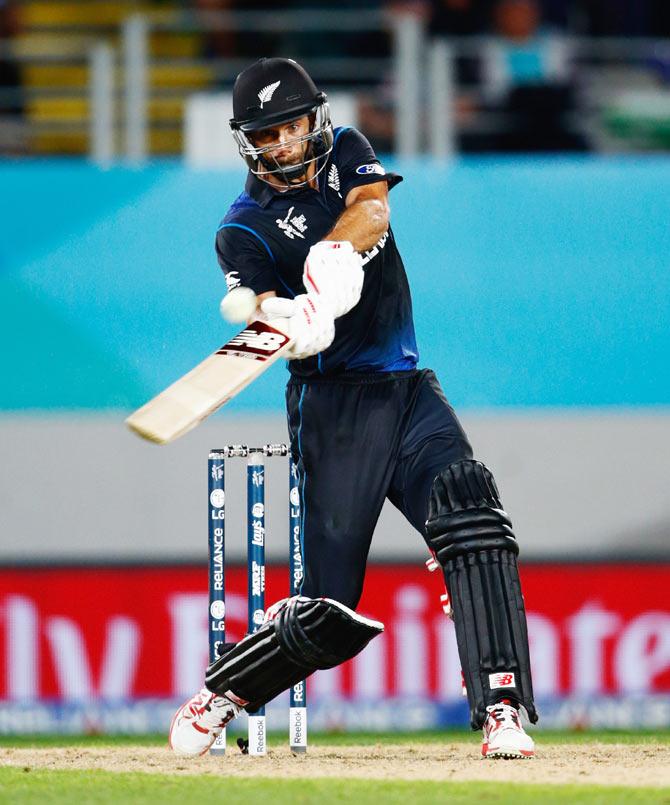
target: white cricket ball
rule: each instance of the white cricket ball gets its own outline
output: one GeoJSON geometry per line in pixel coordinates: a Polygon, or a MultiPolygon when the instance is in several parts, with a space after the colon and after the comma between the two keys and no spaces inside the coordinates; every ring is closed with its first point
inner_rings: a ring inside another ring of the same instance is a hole
{"type": "Polygon", "coordinates": [[[257,303],[256,295],[253,290],[247,287],[238,286],[227,293],[220,302],[220,311],[223,318],[230,323],[238,323],[248,321],[256,311],[257,303]]]}

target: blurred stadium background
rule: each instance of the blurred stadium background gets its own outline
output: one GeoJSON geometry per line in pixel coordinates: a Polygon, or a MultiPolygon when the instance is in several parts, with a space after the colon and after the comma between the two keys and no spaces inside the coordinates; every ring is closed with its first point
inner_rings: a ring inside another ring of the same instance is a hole
{"type": "MultiPolygon", "coordinates": [[[[545,727],[670,727],[670,334],[670,7],[665,0],[426,0],[414,2],[207,0],[200,2],[0,2],[0,183],[3,205],[0,257],[0,312],[4,370],[0,398],[0,733],[164,731],[176,702],[199,686],[207,651],[205,479],[208,448],[230,442],[284,441],[283,366],[277,367],[206,424],[173,446],[158,449],[124,431],[123,417],[200,360],[233,332],[217,315],[225,285],[212,251],[216,224],[240,189],[244,174],[227,130],[232,82],[239,69],[261,55],[289,55],[301,60],[332,98],[335,124],[357,124],[405,181],[392,194],[394,228],[412,282],[422,363],[434,367],[481,456],[495,471],[521,544],[536,689],[545,727]]],[[[439,610],[440,581],[426,572],[423,541],[389,507],[376,533],[362,609],[387,623],[387,632],[353,664],[312,678],[310,728],[357,729],[429,728],[467,722],[452,628],[439,610]]],[[[229,480],[228,541],[231,639],[240,638],[245,625],[241,469],[229,480]]],[[[286,473],[269,462],[269,598],[282,596],[287,586],[286,473]]],[[[270,711],[271,727],[287,724],[282,703],[270,711]]]]}

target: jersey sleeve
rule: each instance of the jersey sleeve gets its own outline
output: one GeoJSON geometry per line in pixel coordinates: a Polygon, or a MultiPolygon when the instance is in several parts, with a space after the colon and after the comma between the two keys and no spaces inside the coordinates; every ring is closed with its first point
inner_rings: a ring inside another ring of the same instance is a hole
{"type": "Polygon", "coordinates": [[[253,233],[238,225],[224,223],[219,228],[216,235],[215,247],[219,264],[224,272],[228,290],[240,286],[250,287],[257,295],[270,291],[277,291],[277,278],[272,258],[263,241],[253,233]]]}
{"type": "Polygon", "coordinates": [[[354,128],[348,128],[340,130],[336,144],[337,148],[336,159],[340,177],[341,189],[343,199],[353,187],[370,184],[383,180],[387,181],[390,189],[402,181],[402,177],[395,173],[387,172],[381,164],[372,147],[364,135],[354,128]]]}

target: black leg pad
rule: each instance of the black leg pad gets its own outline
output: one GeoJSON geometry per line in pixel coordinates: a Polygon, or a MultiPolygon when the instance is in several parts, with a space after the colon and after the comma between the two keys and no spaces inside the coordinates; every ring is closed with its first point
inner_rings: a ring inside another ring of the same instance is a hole
{"type": "Polygon", "coordinates": [[[518,547],[509,518],[503,509],[492,474],[481,462],[466,460],[450,465],[436,477],[431,493],[426,531],[427,541],[442,566],[453,609],[458,648],[466,684],[473,728],[481,728],[486,718],[486,707],[505,697],[524,706],[532,723],[538,719],[533,699],[526,619],[517,566],[518,547]]]}
{"type": "Polygon", "coordinates": [[[316,670],[334,667],[358,654],[371,639],[383,631],[383,624],[363,617],[338,602],[323,598],[293,597],[274,619],[264,624],[254,633],[249,635],[209,666],[206,673],[206,686],[211,691],[239,701],[248,712],[253,712],[286,689],[303,680],[316,670]]]}

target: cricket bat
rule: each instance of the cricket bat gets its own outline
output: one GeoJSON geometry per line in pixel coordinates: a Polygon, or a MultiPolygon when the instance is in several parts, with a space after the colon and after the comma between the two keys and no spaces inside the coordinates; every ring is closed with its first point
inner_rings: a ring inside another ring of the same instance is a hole
{"type": "Polygon", "coordinates": [[[125,421],[129,428],[143,438],[159,444],[168,444],[186,433],[240,392],[289,350],[294,342],[281,327],[287,319],[275,319],[271,324],[255,319],[243,330],[181,378],[129,416],[125,421]]]}

